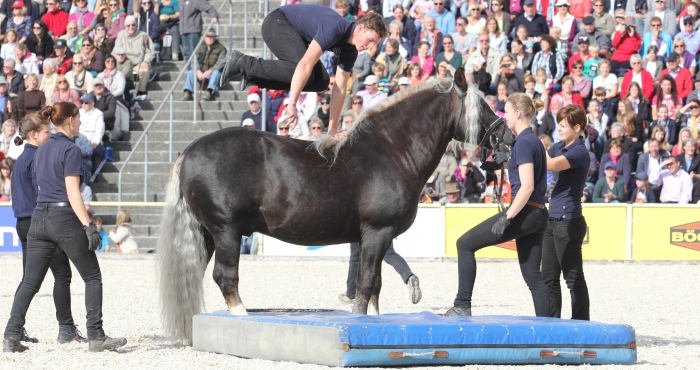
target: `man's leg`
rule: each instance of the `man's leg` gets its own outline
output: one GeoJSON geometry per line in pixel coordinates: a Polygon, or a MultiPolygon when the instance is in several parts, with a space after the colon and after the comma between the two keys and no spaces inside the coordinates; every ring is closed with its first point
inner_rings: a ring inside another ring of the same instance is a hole
{"type": "MultiPolygon", "coordinates": [[[[248,80],[262,88],[282,90],[289,90],[291,81],[298,63],[302,58],[309,47],[280,11],[275,11],[265,18],[261,30],[264,41],[278,60],[266,60],[249,56],[242,56],[240,62],[241,73],[248,80]]],[[[314,67],[311,75],[303,90],[319,92],[327,89],[330,78],[319,60],[314,67]]]]}
{"type": "Polygon", "coordinates": [[[92,167],[93,169],[97,169],[103,158],[104,154],[104,149],[102,144],[100,144],[95,148],[93,149],[93,153],[91,158],[92,162],[92,167]]]}
{"type": "Polygon", "coordinates": [[[150,70],[150,68],[140,68],[140,65],[138,65],[133,67],[133,71],[138,73],[139,81],[138,80],[137,93],[139,95],[147,93],[147,88],[150,70]]]}
{"type": "Polygon", "coordinates": [[[207,89],[212,93],[214,93],[218,87],[221,76],[221,71],[217,70],[213,70],[212,73],[208,79],[207,89]]]}
{"type": "Polygon", "coordinates": [[[422,292],[419,285],[419,278],[413,273],[403,257],[396,253],[393,247],[393,242],[384,256],[384,261],[393,267],[402,278],[403,282],[407,284],[409,292],[409,297],[413,304],[417,304],[422,298],[422,292]]]}
{"type": "Polygon", "coordinates": [[[350,252],[351,252],[348,271],[348,275],[346,283],[346,296],[351,299],[355,299],[356,287],[356,283],[358,271],[360,254],[361,250],[360,247],[360,243],[350,243],[350,252]]]}
{"type": "Polygon", "coordinates": [[[191,93],[194,91],[195,77],[195,71],[191,70],[188,71],[183,91],[187,91],[191,93]]]}

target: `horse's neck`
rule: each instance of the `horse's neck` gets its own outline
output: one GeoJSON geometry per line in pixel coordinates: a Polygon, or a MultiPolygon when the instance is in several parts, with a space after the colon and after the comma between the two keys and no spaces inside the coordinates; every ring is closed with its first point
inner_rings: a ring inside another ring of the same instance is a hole
{"type": "Polygon", "coordinates": [[[393,104],[378,115],[373,116],[370,130],[371,142],[366,142],[372,147],[359,150],[373,150],[377,145],[394,150],[389,154],[396,157],[395,163],[402,165],[404,172],[407,176],[418,176],[423,182],[427,180],[439,161],[453,137],[453,126],[454,118],[452,113],[459,110],[453,106],[452,93],[440,93],[431,89],[424,92],[417,93],[400,102],[393,104]]]}

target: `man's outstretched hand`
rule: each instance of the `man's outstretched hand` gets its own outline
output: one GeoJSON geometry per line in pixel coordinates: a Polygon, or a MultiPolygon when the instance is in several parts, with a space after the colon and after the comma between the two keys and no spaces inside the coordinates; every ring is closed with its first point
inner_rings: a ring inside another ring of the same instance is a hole
{"type": "Polygon", "coordinates": [[[285,121],[286,126],[290,128],[290,131],[296,127],[298,119],[297,110],[294,104],[288,104],[286,109],[285,110],[287,114],[285,121]]]}

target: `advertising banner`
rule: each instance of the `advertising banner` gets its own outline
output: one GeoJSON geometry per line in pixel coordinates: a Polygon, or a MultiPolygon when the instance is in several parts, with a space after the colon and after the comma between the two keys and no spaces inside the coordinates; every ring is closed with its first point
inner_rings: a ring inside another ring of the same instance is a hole
{"type": "Polygon", "coordinates": [[[632,257],[636,260],[700,260],[700,208],[692,206],[637,206],[633,207],[633,230],[632,257]]]}
{"type": "Polygon", "coordinates": [[[22,250],[18,235],[16,229],[16,221],[11,206],[0,206],[0,252],[17,252],[22,250]]]}
{"type": "MultiPolygon", "coordinates": [[[[588,231],[583,243],[583,259],[602,260],[624,260],[626,256],[626,205],[598,207],[594,206],[584,206],[583,213],[588,225],[588,231]]],[[[473,227],[497,213],[497,206],[473,206],[467,207],[450,207],[445,209],[446,245],[446,255],[452,257],[457,257],[456,242],[458,238],[473,227]]],[[[486,258],[517,258],[515,241],[509,241],[498,245],[487,247],[478,251],[474,256],[486,258]]]]}

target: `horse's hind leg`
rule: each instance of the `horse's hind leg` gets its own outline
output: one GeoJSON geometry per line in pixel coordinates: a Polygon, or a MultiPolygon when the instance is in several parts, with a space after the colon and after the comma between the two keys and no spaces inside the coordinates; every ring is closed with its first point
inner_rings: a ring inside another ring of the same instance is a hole
{"type": "Polygon", "coordinates": [[[239,280],[239,269],[241,232],[230,227],[213,233],[212,234],[216,247],[215,262],[213,272],[213,278],[218,285],[223,295],[229,311],[233,315],[246,315],[247,313],[240,297],[238,288],[239,280]]]}
{"type": "Polygon", "coordinates": [[[390,245],[393,234],[392,228],[384,228],[378,229],[363,230],[361,246],[361,254],[357,282],[357,289],[355,301],[352,312],[358,314],[378,314],[378,300],[381,287],[381,266],[384,256],[390,245]]]}

